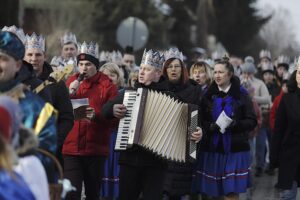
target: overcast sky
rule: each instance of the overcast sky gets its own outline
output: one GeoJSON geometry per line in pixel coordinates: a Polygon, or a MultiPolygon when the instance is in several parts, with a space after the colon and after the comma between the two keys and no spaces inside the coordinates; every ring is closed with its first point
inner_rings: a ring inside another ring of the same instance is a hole
{"type": "Polygon", "coordinates": [[[257,5],[259,8],[266,9],[270,8],[270,7],[276,10],[277,9],[280,7],[285,8],[289,11],[291,18],[291,22],[295,28],[291,31],[294,31],[296,37],[298,42],[300,43],[300,0],[259,0],[257,1],[257,5]]]}

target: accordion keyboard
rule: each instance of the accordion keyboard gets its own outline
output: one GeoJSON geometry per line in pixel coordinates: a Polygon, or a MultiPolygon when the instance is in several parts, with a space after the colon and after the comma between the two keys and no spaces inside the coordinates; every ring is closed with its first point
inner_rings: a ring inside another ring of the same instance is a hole
{"type": "Polygon", "coordinates": [[[125,107],[126,105],[127,111],[125,117],[120,120],[119,125],[116,141],[115,148],[115,150],[125,150],[127,147],[129,136],[130,123],[131,121],[133,108],[135,108],[133,106],[136,99],[136,95],[137,91],[131,90],[130,91],[126,91],[124,95],[124,99],[123,103],[125,107]]]}

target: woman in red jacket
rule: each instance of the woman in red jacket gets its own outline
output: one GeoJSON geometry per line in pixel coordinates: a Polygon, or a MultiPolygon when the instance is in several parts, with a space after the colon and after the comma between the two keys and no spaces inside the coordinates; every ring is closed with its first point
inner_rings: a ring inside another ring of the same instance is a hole
{"type": "Polygon", "coordinates": [[[100,190],[105,158],[109,152],[110,126],[108,121],[102,117],[101,112],[102,106],[109,100],[113,99],[117,94],[117,89],[107,76],[100,72],[98,72],[99,62],[97,58],[98,52],[98,45],[84,43],[78,47],[80,53],[77,57],[79,71],[80,72],[70,77],[67,81],[67,86],[69,87],[71,95],[71,99],[79,99],[88,98],[89,105],[78,112],[75,111],[75,119],[73,128],[68,135],[63,145],[64,165],[65,169],[64,170],[65,177],[71,181],[72,185],[76,187],[76,191],[68,193],[67,199],[80,200],[81,198],[81,194],[82,182],[84,182],[86,195],[87,199],[100,199],[100,190]]]}

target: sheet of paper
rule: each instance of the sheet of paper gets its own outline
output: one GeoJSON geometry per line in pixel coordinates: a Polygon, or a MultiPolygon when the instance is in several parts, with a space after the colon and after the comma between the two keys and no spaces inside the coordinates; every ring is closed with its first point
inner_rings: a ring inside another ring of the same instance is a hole
{"type": "Polygon", "coordinates": [[[216,124],[220,127],[220,131],[223,135],[225,133],[225,129],[231,124],[233,120],[230,117],[229,118],[223,110],[222,112],[219,116],[216,122],[216,124]]]}
{"type": "Polygon", "coordinates": [[[84,98],[80,99],[71,99],[71,101],[73,108],[74,109],[78,108],[82,106],[89,106],[89,102],[88,98],[84,98]]]}

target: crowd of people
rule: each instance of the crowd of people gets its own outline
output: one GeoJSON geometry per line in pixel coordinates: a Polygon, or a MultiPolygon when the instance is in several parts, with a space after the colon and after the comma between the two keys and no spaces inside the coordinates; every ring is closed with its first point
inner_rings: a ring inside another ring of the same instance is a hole
{"type": "Polygon", "coordinates": [[[51,184],[58,184],[59,179],[56,162],[47,155],[53,155],[63,168],[64,179],[70,180],[71,187],[63,185],[62,199],[85,199],[90,200],[109,199],[132,200],[138,199],[151,200],[169,199],[174,200],[185,197],[191,199],[208,199],[219,197],[229,200],[239,199],[239,193],[245,193],[252,185],[252,174],[259,178],[265,174],[273,176],[278,173],[278,182],[276,186],[280,192],[280,199],[296,199],[297,187],[300,183],[300,159],[296,156],[300,149],[300,132],[296,125],[300,123],[300,61],[291,62],[288,56],[282,55],[274,59],[269,50],[262,50],[259,54],[259,61],[255,62],[254,57],[248,56],[243,59],[233,56],[213,54],[209,58],[202,49],[194,48],[195,56],[189,60],[175,47],[164,50],[145,50],[141,62],[137,64],[132,46],[125,48],[123,54],[119,51],[100,51],[97,43],[78,42],[74,33],[67,33],[60,38],[61,48],[61,55],[53,57],[48,64],[46,57],[45,37],[34,33],[25,35],[23,30],[14,26],[1,28],[0,37],[0,199],[33,199],[42,200],[53,199],[51,184]],[[141,88],[160,92],[183,103],[198,105],[198,127],[187,135],[187,141],[194,141],[197,145],[197,156],[195,160],[183,163],[165,159],[137,144],[122,151],[115,151],[119,120],[125,117],[128,111],[123,102],[126,91],[141,88]]]}

